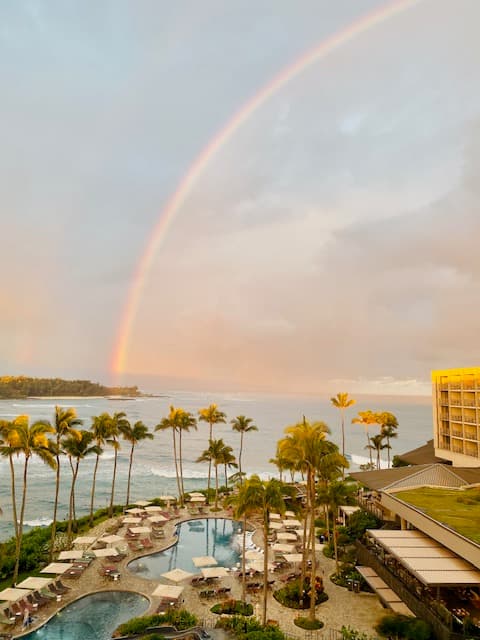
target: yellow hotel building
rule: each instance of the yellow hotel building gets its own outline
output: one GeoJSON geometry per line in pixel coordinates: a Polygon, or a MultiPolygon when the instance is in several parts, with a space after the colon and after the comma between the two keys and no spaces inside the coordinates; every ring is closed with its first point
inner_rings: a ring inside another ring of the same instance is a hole
{"type": "Polygon", "coordinates": [[[454,466],[463,467],[480,467],[480,367],[473,367],[432,371],[433,395],[434,447],[436,457],[450,461],[454,466]]]}

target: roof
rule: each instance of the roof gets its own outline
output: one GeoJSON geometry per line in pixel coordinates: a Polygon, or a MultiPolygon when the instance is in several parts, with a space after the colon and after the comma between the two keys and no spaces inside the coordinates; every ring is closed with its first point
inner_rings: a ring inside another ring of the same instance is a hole
{"type": "Polygon", "coordinates": [[[410,465],[416,465],[440,463],[446,463],[444,460],[436,456],[434,451],[433,438],[425,444],[417,448],[397,456],[400,460],[409,464],[410,465]]]}
{"type": "Polygon", "coordinates": [[[375,490],[388,490],[426,486],[433,486],[453,488],[457,488],[468,485],[480,483],[480,468],[466,468],[454,467],[443,464],[427,464],[372,471],[354,472],[350,474],[353,478],[369,488],[375,490]]]}

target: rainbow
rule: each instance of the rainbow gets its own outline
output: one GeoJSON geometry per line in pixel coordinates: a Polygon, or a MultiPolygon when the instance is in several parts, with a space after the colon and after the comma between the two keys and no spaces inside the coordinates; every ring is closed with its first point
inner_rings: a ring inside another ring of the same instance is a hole
{"type": "Polygon", "coordinates": [[[321,42],[283,69],[240,108],[216,134],[198,155],[163,208],[149,237],[144,250],[137,264],[128,293],[111,359],[110,371],[114,376],[125,372],[125,367],[128,342],[148,275],[156,254],[175,216],[187,198],[212,158],[232,137],[245,122],[268,100],[294,78],[316,63],[361,34],[417,4],[421,0],[395,0],[378,9],[365,15],[321,42]]]}

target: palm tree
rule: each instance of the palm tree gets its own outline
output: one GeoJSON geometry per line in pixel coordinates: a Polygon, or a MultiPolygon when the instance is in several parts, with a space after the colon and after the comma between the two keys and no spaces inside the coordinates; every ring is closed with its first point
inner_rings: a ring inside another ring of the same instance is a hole
{"type": "Polygon", "coordinates": [[[384,435],[381,433],[370,438],[370,443],[368,447],[371,453],[374,451],[376,452],[376,461],[375,466],[378,471],[381,467],[381,462],[380,455],[380,451],[390,446],[383,443],[384,439],[384,435]]]}
{"type": "MultiPolygon", "coordinates": [[[[326,437],[330,432],[328,426],[322,422],[309,423],[304,418],[303,422],[296,424],[285,429],[286,437],[279,441],[278,446],[279,450],[284,457],[297,464],[299,469],[306,473],[307,505],[306,503],[305,531],[307,527],[308,515],[310,515],[310,539],[312,563],[312,568],[310,580],[310,619],[315,620],[316,591],[315,587],[316,573],[314,530],[315,532],[315,506],[316,490],[315,479],[317,470],[321,464],[321,460],[326,452],[325,445],[326,437]]],[[[302,589],[304,583],[306,551],[309,543],[304,539],[304,557],[302,565],[302,576],[301,580],[302,589]]]]}
{"type": "Polygon", "coordinates": [[[222,464],[222,459],[223,451],[226,445],[221,438],[216,440],[210,440],[210,444],[208,449],[204,450],[202,454],[197,458],[196,462],[209,462],[210,466],[213,463],[215,470],[215,503],[214,508],[218,511],[218,468],[219,464],[222,464]]]}
{"type": "Polygon", "coordinates": [[[127,484],[126,505],[128,506],[130,499],[131,473],[132,469],[134,450],[136,445],[140,442],[146,439],[152,440],[154,437],[147,427],[141,420],[134,423],[133,428],[127,420],[118,427],[124,440],[130,443],[131,447],[130,451],[128,477],[127,484]]]}
{"type": "Polygon", "coordinates": [[[260,499],[261,493],[257,491],[258,480],[254,480],[246,479],[240,486],[237,493],[234,494],[227,499],[227,504],[231,504],[234,509],[233,513],[234,517],[243,521],[242,528],[243,535],[242,536],[242,601],[246,603],[246,558],[245,560],[246,545],[247,517],[260,510],[262,505],[260,499]]]}
{"type": "Polygon", "coordinates": [[[352,423],[356,424],[360,424],[364,426],[367,439],[367,447],[370,453],[370,465],[373,465],[372,454],[372,450],[370,446],[370,438],[368,428],[374,424],[378,424],[378,415],[370,410],[367,411],[359,412],[358,416],[352,419],[352,423]]]}
{"type": "MultiPolygon", "coordinates": [[[[228,490],[228,468],[238,468],[238,464],[236,462],[236,458],[233,452],[233,448],[229,445],[225,445],[221,453],[221,462],[224,466],[225,482],[225,486],[228,490]]],[[[241,484],[243,480],[243,472],[238,477],[241,484]]]]}
{"type": "MultiPolygon", "coordinates": [[[[353,405],[356,401],[348,396],[348,393],[343,393],[339,392],[335,397],[330,398],[332,405],[340,410],[341,418],[342,440],[342,454],[345,458],[345,427],[344,423],[345,413],[345,409],[346,409],[353,405]]],[[[344,473],[342,477],[344,479],[344,473]]]]}
{"type": "Polygon", "coordinates": [[[84,422],[78,418],[74,408],[64,409],[55,405],[54,423],[53,428],[54,437],[50,442],[52,451],[56,461],[56,477],[53,519],[51,527],[51,536],[49,554],[49,562],[52,561],[55,543],[57,519],[57,514],[60,484],[60,468],[61,440],[67,436],[71,435],[75,438],[79,439],[80,435],[77,429],[84,422]]]}
{"type": "Polygon", "coordinates": [[[128,423],[125,412],[115,412],[109,422],[108,438],[107,442],[114,448],[114,465],[113,469],[111,493],[109,509],[108,513],[111,518],[113,514],[114,497],[117,467],[118,451],[120,448],[120,444],[118,439],[122,428],[126,430],[128,423]]]}
{"type": "Polygon", "coordinates": [[[347,502],[352,492],[345,482],[333,481],[323,489],[322,496],[332,513],[333,538],[335,565],[336,563],[336,574],[339,574],[338,549],[337,516],[339,507],[347,502]]]}
{"type": "Polygon", "coordinates": [[[163,431],[169,429],[171,430],[172,434],[174,461],[179,499],[182,505],[183,495],[180,479],[179,467],[178,463],[177,452],[176,435],[178,427],[179,417],[184,411],[180,408],[176,408],[172,405],[170,405],[169,413],[167,417],[162,418],[161,422],[155,426],[155,431],[163,431]]]}
{"type": "Polygon", "coordinates": [[[12,512],[12,516],[14,527],[15,537],[18,538],[18,521],[17,512],[16,489],[15,470],[13,460],[14,448],[16,437],[16,432],[15,430],[16,424],[24,419],[28,420],[27,416],[19,416],[13,421],[0,420],[0,455],[9,459],[11,486],[12,512]]]}
{"type": "Polygon", "coordinates": [[[197,423],[196,419],[191,412],[188,412],[181,409],[177,415],[176,428],[179,435],[179,467],[181,491],[180,500],[181,505],[183,506],[184,496],[185,492],[184,488],[183,473],[183,464],[182,441],[182,436],[184,431],[188,432],[192,429],[197,430],[197,423]]]}
{"type": "Polygon", "coordinates": [[[258,431],[258,427],[252,423],[253,419],[245,417],[244,415],[240,415],[231,421],[232,429],[235,431],[240,433],[240,446],[238,460],[238,466],[240,474],[242,473],[242,468],[241,463],[243,448],[243,440],[244,434],[250,432],[254,431],[258,431]]]}
{"type": "MultiPolygon", "coordinates": [[[[209,444],[213,436],[213,425],[227,422],[226,421],[226,414],[218,409],[216,404],[212,403],[207,407],[199,410],[199,420],[209,424],[209,444]]],[[[209,463],[207,490],[207,504],[209,500],[211,476],[211,460],[209,463]]]]}
{"type": "Polygon", "coordinates": [[[71,433],[62,439],[61,446],[68,457],[72,473],[72,477],[69,502],[69,513],[67,531],[67,539],[70,544],[72,533],[74,521],[76,526],[75,499],[75,487],[78,474],[80,460],[92,454],[99,454],[100,448],[95,442],[95,435],[92,431],[82,430],[75,434],[71,433]]]}
{"type": "Polygon", "coordinates": [[[97,454],[94,468],[91,492],[90,509],[90,517],[89,521],[91,527],[93,524],[93,519],[94,503],[97,471],[100,457],[103,452],[103,448],[107,442],[109,431],[109,426],[111,418],[108,413],[103,413],[98,416],[93,416],[91,429],[98,448],[98,452],[97,454]]]}
{"type": "Polygon", "coordinates": [[[391,448],[390,443],[390,439],[397,437],[398,421],[395,415],[389,412],[382,412],[377,414],[378,422],[381,428],[381,434],[386,438],[387,442],[386,449],[387,447],[388,463],[388,468],[390,468],[390,452],[391,448]]]}
{"type": "Polygon", "coordinates": [[[30,426],[28,416],[21,416],[14,421],[14,425],[8,434],[9,448],[13,454],[24,457],[22,495],[21,504],[16,537],[16,558],[13,576],[13,584],[16,583],[18,576],[23,533],[23,525],[27,494],[28,476],[28,466],[32,457],[36,455],[45,463],[54,470],[56,466],[55,456],[50,451],[47,434],[53,433],[54,429],[50,424],[39,421],[30,426]]]}

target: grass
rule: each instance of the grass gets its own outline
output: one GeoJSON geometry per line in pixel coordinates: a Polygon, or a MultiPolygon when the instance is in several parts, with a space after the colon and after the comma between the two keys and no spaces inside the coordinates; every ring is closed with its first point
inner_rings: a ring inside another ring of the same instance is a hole
{"type": "Polygon", "coordinates": [[[432,518],[446,525],[473,541],[480,544],[480,488],[472,488],[464,490],[457,490],[437,488],[424,488],[398,492],[393,495],[401,500],[419,509],[432,518]]]}

